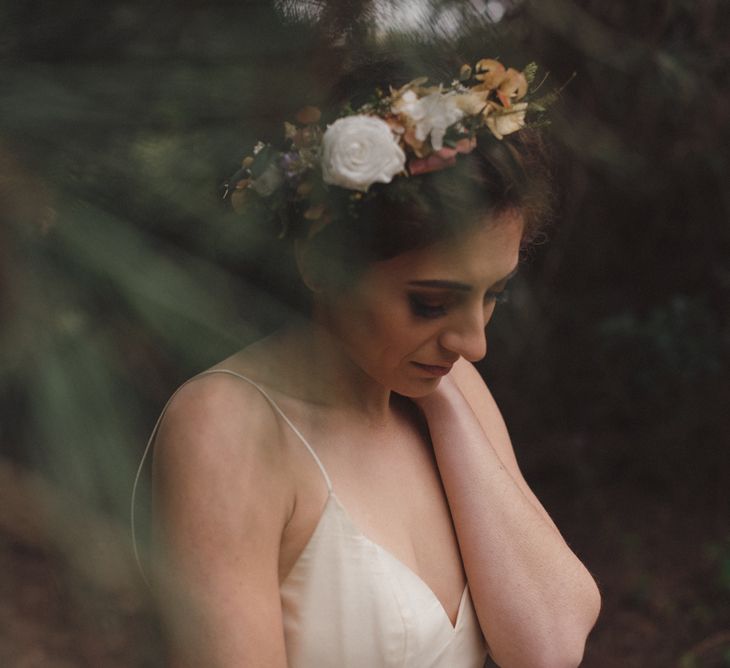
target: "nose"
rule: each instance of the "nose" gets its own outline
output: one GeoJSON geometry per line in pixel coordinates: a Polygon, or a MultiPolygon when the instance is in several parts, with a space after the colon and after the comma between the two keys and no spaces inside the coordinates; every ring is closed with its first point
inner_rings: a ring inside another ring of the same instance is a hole
{"type": "Polygon", "coordinates": [[[471,362],[476,362],[485,357],[487,351],[486,328],[491,314],[480,308],[462,315],[451,323],[441,334],[439,342],[444,349],[457,354],[471,362]]]}

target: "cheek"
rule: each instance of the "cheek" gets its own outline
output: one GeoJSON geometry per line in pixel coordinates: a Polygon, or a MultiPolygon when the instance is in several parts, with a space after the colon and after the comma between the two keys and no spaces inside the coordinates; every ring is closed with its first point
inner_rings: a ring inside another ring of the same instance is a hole
{"type": "Polygon", "coordinates": [[[396,300],[388,300],[381,303],[367,303],[344,314],[342,325],[346,330],[346,340],[351,356],[368,366],[387,367],[394,367],[419,348],[427,337],[414,319],[405,300],[401,303],[396,300]]]}
{"type": "Polygon", "coordinates": [[[409,316],[400,309],[391,306],[390,308],[382,307],[368,312],[363,321],[362,336],[364,343],[381,362],[393,362],[395,358],[400,358],[410,350],[414,338],[409,316]]]}

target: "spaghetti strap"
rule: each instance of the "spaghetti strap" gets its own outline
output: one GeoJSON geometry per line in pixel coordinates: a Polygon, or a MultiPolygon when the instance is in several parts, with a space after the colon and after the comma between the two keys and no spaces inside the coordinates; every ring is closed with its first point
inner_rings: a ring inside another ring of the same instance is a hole
{"type": "Polygon", "coordinates": [[[285,414],[278,405],[262,387],[254,381],[236,372],[225,369],[212,369],[200,373],[198,376],[213,373],[224,373],[232,375],[247,382],[257,389],[268,401],[272,407],[286,423],[305,446],[317,464],[325,480],[329,492],[332,492],[332,484],[324,466],[312,447],[298,429],[285,414]]]}
{"type": "Polygon", "coordinates": [[[179,386],[167,401],[158,418],[151,433],[136,472],[132,490],[130,516],[133,549],[136,562],[144,580],[149,585],[143,568],[136,538],[136,527],[135,516],[137,491],[146,460],[148,456],[162,420],[169,405],[176,394],[188,383],[201,376],[216,373],[222,373],[234,376],[248,383],[258,390],[304,445],[311,455],[322,473],[329,493],[333,491],[331,481],[320,459],[306,439],[271,397],[258,383],[243,375],[227,369],[209,369],[190,378],[179,386]]]}

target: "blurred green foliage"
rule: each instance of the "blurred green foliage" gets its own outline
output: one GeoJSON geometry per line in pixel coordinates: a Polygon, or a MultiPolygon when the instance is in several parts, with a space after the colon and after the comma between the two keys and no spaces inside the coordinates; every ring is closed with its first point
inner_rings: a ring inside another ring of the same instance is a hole
{"type": "MultiPolygon", "coordinates": [[[[218,187],[256,140],[280,135],[282,121],[303,104],[319,101],[348,60],[359,58],[376,38],[404,57],[430,58],[421,43],[431,41],[433,62],[494,55],[519,66],[534,60],[550,75],[547,88],[572,79],[551,111],[558,210],[546,244],[532,248],[489,329],[490,353],[481,368],[502,408],[531,483],[531,460],[576,511],[572,532],[595,546],[593,557],[620,551],[606,571],[606,648],[627,648],[627,635],[660,658],[682,647],[681,666],[728,665],[726,621],[730,569],[730,461],[730,191],[727,187],[730,157],[730,13],[724,0],[684,0],[426,1],[413,3],[309,0],[106,0],[0,0],[0,465],[9,457],[41,472],[68,495],[38,494],[39,503],[56,504],[47,536],[96,587],[125,588],[126,529],[110,532],[109,515],[126,523],[131,484],[139,457],[164,401],[181,381],[231,353],[287,317],[286,309],[270,300],[265,283],[281,279],[258,232],[222,208],[218,187]],[[674,520],[700,506],[708,542],[676,533],[674,520]],[[654,526],[639,501],[653,494],[670,517],[664,543],[655,538],[665,525],[654,526]],[[701,574],[673,580],[650,564],[665,560],[701,574]],[[705,571],[686,563],[686,556],[707,543],[705,571]],[[650,630],[673,619],[672,636],[652,644],[650,630]],[[405,5],[413,8],[414,25],[384,16],[405,5]],[[701,602],[681,590],[693,578],[701,602]],[[642,626],[634,610],[643,609],[652,621],[642,626]],[[618,510],[611,506],[635,489],[618,510]]],[[[137,665],[157,665],[155,627],[142,619],[134,650],[147,658],[137,665]]],[[[89,615],[89,638],[99,636],[99,613],[80,586],[68,607],[89,615]]]]}
{"type": "Polygon", "coordinates": [[[519,440],[543,433],[599,430],[633,434],[632,446],[601,461],[610,476],[616,469],[654,472],[665,485],[675,481],[719,490],[728,481],[730,465],[721,445],[727,440],[730,268],[730,195],[727,186],[730,121],[728,17],[720,2],[558,0],[550,3],[506,1],[498,25],[487,22],[484,3],[434,2],[419,5],[425,19],[410,36],[377,24],[382,5],[371,2],[112,1],[108,2],[30,0],[0,3],[0,272],[2,447],[9,455],[41,468],[98,505],[124,514],[133,466],[162,402],[182,379],[225,356],[283,318],[285,312],[267,300],[262,281],[245,282],[245,264],[265,250],[256,234],[221,208],[217,187],[256,138],[271,136],[301,103],[319,99],[342,66],[322,44],[335,38],[354,55],[377,36],[405,52],[414,41],[430,39],[504,58],[538,62],[557,86],[577,73],[553,111],[552,135],[560,204],[548,247],[533,249],[508,305],[490,327],[490,356],[483,366],[519,440]],[[321,22],[295,20],[295,14],[320,15],[321,22]]]}

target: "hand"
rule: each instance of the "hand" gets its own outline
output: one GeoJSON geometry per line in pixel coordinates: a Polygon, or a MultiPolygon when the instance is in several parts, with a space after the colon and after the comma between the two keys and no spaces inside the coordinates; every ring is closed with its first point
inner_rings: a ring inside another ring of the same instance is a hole
{"type": "Polygon", "coordinates": [[[453,408],[461,402],[467,402],[453,376],[453,371],[441,379],[436,389],[428,394],[420,397],[413,398],[413,402],[419,407],[427,420],[436,413],[445,409],[453,408]]]}

